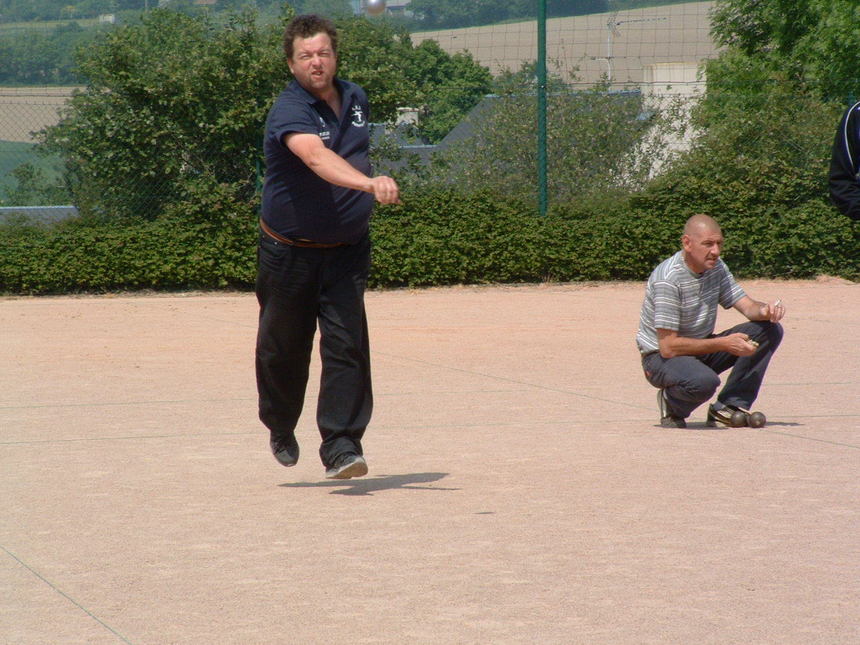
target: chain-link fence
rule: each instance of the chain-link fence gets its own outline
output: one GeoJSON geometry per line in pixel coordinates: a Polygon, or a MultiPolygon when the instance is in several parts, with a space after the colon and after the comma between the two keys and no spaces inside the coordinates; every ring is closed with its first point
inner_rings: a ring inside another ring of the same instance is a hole
{"type": "MultiPolygon", "coordinates": [[[[654,81],[647,70],[653,66],[668,63],[690,65],[695,68],[700,62],[716,55],[717,50],[710,33],[710,15],[714,2],[689,2],[685,3],[546,20],[547,67],[558,72],[567,83],[581,88],[604,82],[615,88],[630,88],[654,81]]],[[[509,24],[417,33],[412,35],[413,43],[418,44],[424,40],[434,40],[447,52],[469,51],[481,65],[487,66],[494,75],[519,68],[523,62],[535,61],[537,51],[537,24],[534,20],[509,24]]]]}
{"type": "MultiPolygon", "coordinates": [[[[596,187],[640,186],[660,172],[671,157],[689,147],[695,132],[689,127],[690,112],[707,87],[702,64],[719,53],[711,34],[712,2],[693,2],[548,20],[546,24],[547,65],[550,75],[547,109],[550,198],[570,199],[596,187]]],[[[248,134],[230,150],[219,134],[210,150],[194,133],[162,128],[160,138],[129,144],[111,153],[116,159],[99,161],[129,167],[129,173],[82,180],[82,162],[46,153],[38,133],[56,124],[75,87],[0,88],[0,216],[21,215],[46,220],[62,218],[79,210],[93,209],[152,212],[175,191],[175,181],[216,168],[217,181],[246,182],[251,189],[258,187],[262,169],[258,144],[263,128],[262,118],[257,124],[256,151],[249,149],[248,134]],[[133,155],[150,157],[143,171],[127,160],[133,155]]],[[[377,167],[399,173],[399,178],[483,184],[499,192],[535,190],[537,145],[534,65],[537,53],[537,24],[533,21],[412,34],[413,47],[432,39],[451,57],[465,52],[493,74],[496,91],[461,113],[459,124],[435,143],[399,136],[410,121],[421,120],[422,106],[401,106],[398,129],[391,124],[376,126],[377,167]],[[433,157],[444,161],[432,169],[428,164],[433,157]]],[[[205,112],[187,119],[203,122],[205,112]]]]}
{"type": "MultiPolygon", "coordinates": [[[[637,10],[549,20],[547,24],[548,44],[548,67],[557,87],[549,103],[550,124],[574,109],[595,111],[596,105],[571,106],[571,96],[600,84],[605,96],[615,93],[628,99],[616,117],[634,124],[666,106],[667,95],[687,99],[702,89],[697,73],[699,63],[716,52],[708,33],[707,13],[712,3],[700,2],[637,10]]],[[[64,177],[63,159],[40,153],[37,132],[57,123],[61,109],[75,89],[70,87],[0,89],[0,205],[6,213],[15,212],[45,219],[67,216],[82,198],[67,189],[69,177],[64,177]]],[[[413,45],[432,39],[451,56],[465,51],[494,75],[514,74],[536,60],[536,21],[526,21],[499,26],[480,27],[414,34],[413,45]]],[[[388,153],[381,153],[381,166],[404,168],[404,163],[389,164],[385,157],[418,158],[424,166],[432,156],[467,142],[478,131],[486,136],[493,112],[501,102],[523,114],[526,124],[494,122],[494,127],[504,126],[529,135],[515,144],[519,156],[534,157],[534,146],[529,143],[534,116],[532,79],[526,74],[513,81],[512,92],[520,98],[490,96],[479,102],[444,139],[434,144],[394,137],[388,139],[388,153]]],[[[99,186],[94,191],[103,196],[125,193],[134,207],[158,202],[156,193],[170,193],[169,187],[157,185],[170,177],[155,175],[140,178],[139,185],[99,186]],[[152,192],[149,200],[141,193],[152,192]]],[[[563,168],[569,153],[562,142],[555,143],[552,185],[570,184],[563,168]]],[[[522,174],[519,163],[506,158],[503,150],[498,150],[499,166],[515,180],[522,174]]],[[[592,137],[591,145],[619,155],[623,149],[592,137]]],[[[615,131],[615,137],[630,136],[626,130],[598,124],[594,127],[615,131]]],[[[400,115],[403,122],[420,113],[420,106],[413,113],[405,106],[400,115]]],[[[602,167],[592,156],[593,170],[584,174],[596,174],[602,167]]],[[[670,142],[673,148],[684,147],[683,138],[670,142]]],[[[377,127],[376,142],[382,142],[381,128],[377,127]]],[[[173,148],[171,154],[185,156],[173,148]]]]}
{"type": "Polygon", "coordinates": [[[61,111],[75,88],[69,87],[30,87],[26,88],[0,88],[0,217],[23,215],[38,221],[52,221],[72,215],[77,211],[71,203],[71,196],[55,188],[62,185],[63,166],[62,159],[57,156],[41,154],[38,147],[38,133],[48,126],[55,125],[59,120],[61,111]],[[55,187],[54,192],[44,190],[49,186],[55,187]]]}

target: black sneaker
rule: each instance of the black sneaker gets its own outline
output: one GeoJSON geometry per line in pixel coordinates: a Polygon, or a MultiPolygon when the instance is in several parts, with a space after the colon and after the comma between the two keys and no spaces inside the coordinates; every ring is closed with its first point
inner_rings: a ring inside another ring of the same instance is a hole
{"type": "Polygon", "coordinates": [[[368,470],[367,464],[363,456],[353,453],[343,453],[337,457],[331,467],[326,470],[326,478],[331,479],[347,479],[355,477],[360,477],[367,474],[368,470]]]}
{"type": "Polygon", "coordinates": [[[733,406],[727,405],[718,410],[711,404],[708,409],[706,425],[709,427],[715,427],[718,425],[729,427],[743,427],[747,426],[749,422],[747,413],[733,406]]]}
{"type": "Polygon", "coordinates": [[[291,467],[297,464],[299,457],[299,446],[293,433],[291,433],[287,436],[277,435],[271,432],[270,439],[270,447],[274,456],[278,462],[287,467],[291,467]]]}
{"type": "Polygon", "coordinates": [[[673,415],[671,412],[666,399],[664,389],[659,389],[657,394],[658,404],[661,419],[660,423],[661,427],[672,428],[687,428],[684,418],[673,415]]]}

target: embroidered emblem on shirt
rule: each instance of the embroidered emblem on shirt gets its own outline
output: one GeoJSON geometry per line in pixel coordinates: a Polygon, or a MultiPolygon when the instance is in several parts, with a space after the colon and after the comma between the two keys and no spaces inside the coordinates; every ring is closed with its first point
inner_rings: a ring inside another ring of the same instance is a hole
{"type": "Polygon", "coordinates": [[[331,136],[330,132],[327,127],[325,121],[322,116],[319,116],[320,125],[319,136],[322,140],[329,140],[331,136]]]}
{"type": "Polygon", "coordinates": [[[356,127],[364,127],[366,124],[361,106],[356,104],[352,106],[352,119],[351,124],[356,127]]]}

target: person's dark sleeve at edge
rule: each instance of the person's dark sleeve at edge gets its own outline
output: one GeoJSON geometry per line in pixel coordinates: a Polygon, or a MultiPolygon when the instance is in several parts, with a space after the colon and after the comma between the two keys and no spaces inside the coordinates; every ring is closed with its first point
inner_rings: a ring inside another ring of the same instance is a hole
{"type": "Polygon", "coordinates": [[[853,220],[860,220],[860,177],[858,177],[858,166],[860,166],[860,111],[860,102],[845,112],[836,134],[833,147],[829,178],[830,195],[835,206],[844,214],[853,220]]]}

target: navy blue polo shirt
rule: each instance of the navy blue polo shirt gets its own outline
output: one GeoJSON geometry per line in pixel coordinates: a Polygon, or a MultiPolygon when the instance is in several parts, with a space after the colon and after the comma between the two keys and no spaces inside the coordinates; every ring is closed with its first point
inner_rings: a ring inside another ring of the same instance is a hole
{"type": "Polygon", "coordinates": [[[341,115],[336,115],[326,102],[316,98],[294,81],[278,96],[267,117],[264,144],[266,172],[262,198],[262,218],[275,232],[290,238],[301,238],[323,243],[356,243],[366,234],[375,196],[363,191],[349,189],[334,185],[322,179],[302,162],[282,141],[288,133],[308,133],[320,136],[324,144],[360,171],[371,176],[371,165],[368,157],[369,139],[367,96],[360,86],[346,81],[334,79],[341,96],[341,115]]]}

